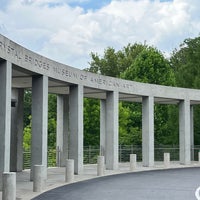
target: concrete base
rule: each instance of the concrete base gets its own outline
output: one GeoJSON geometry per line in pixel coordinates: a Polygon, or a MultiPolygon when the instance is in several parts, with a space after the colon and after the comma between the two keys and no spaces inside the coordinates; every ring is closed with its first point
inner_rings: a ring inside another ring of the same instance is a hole
{"type": "Polygon", "coordinates": [[[70,159],[67,159],[66,162],[65,177],[65,182],[70,183],[74,181],[74,160],[70,159]]]}
{"type": "Polygon", "coordinates": [[[98,156],[97,163],[97,176],[103,176],[104,174],[105,167],[104,160],[105,160],[104,156],[98,156]]]}
{"type": "Polygon", "coordinates": [[[164,153],[164,166],[167,168],[171,167],[170,166],[170,153],[164,153]]]}
{"type": "Polygon", "coordinates": [[[45,166],[41,165],[36,165],[34,166],[33,181],[33,192],[41,192],[45,187],[45,181],[46,183],[45,176],[45,166]]]}
{"type": "Polygon", "coordinates": [[[6,172],[8,173],[3,173],[3,185],[2,200],[16,200],[16,173],[12,172],[6,172]]]}
{"type": "Polygon", "coordinates": [[[130,154],[130,171],[134,171],[137,167],[137,155],[135,154],[130,154]]]}

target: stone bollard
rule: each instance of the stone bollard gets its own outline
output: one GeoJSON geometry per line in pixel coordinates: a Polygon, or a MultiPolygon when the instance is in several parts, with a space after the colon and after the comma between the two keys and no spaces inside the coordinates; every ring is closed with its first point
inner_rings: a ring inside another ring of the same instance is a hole
{"type": "Polygon", "coordinates": [[[170,153],[164,153],[164,165],[167,169],[170,165],[170,153]]]}
{"type": "Polygon", "coordinates": [[[104,174],[105,167],[104,162],[104,156],[98,156],[97,161],[97,176],[103,176],[104,174]]]}
{"type": "Polygon", "coordinates": [[[72,159],[67,159],[66,162],[65,178],[65,182],[70,183],[74,181],[74,160],[72,159]]]}
{"type": "Polygon", "coordinates": [[[198,161],[200,165],[200,152],[198,152],[198,161]]]}
{"type": "Polygon", "coordinates": [[[132,171],[136,169],[137,165],[137,155],[135,154],[130,154],[130,171],[132,171]]]}
{"type": "Polygon", "coordinates": [[[3,186],[2,195],[2,200],[16,200],[16,173],[12,172],[4,172],[2,176],[2,185],[3,183],[2,188],[3,186]]]}
{"type": "Polygon", "coordinates": [[[44,177],[46,177],[45,172],[45,166],[43,165],[35,165],[33,169],[34,170],[33,175],[33,192],[41,192],[45,187],[46,178],[44,177]]]}

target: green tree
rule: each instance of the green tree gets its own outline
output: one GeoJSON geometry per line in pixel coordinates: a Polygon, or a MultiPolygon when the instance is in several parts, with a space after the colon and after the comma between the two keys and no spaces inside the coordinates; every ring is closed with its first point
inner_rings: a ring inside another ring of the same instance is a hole
{"type": "MultiPolygon", "coordinates": [[[[170,59],[172,67],[174,68],[175,78],[176,76],[176,82],[177,86],[181,87],[190,88],[200,89],[200,41],[200,37],[197,37],[192,39],[190,38],[184,40],[179,49],[175,49],[170,59]]],[[[196,144],[200,144],[200,128],[199,119],[198,121],[200,114],[200,106],[198,105],[194,105],[194,143],[196,144]]]]}
{"type": "Polygon", "coordinates": [[[30,123],[24,128],[23,135],[23,147],[24,151],[30,151],[31,145],[31,116],[29,116],[29,121],[30,123]]]}
{"type": "Polygon", "coordinates": [[[56,128],[57,112],[57,98],[55,94],[49,94],[48,97],[48,147],[52,149],[53,147],[55,150],[56,146],[56,128]]]}
{"type": "Polygon", "coordinates": [[[200,87],[200,61],[199,56],[200,58],[200,37],[197,37],[193,39],[185,39],[183,43],[181,44],[179,49],[175,49],[172,55],[170,60],[175,72],[177,86],[189,88],[195,88],[199,89],[200,87]]]}
{"type": "MultiPolygon", "coordinates": [[[[56,107],[56,95],[52,94],[49,94],[48,97],[48,144],[49,148],[55,148],[56,144],[56,114],[57,116],[56,107]]],[[[30,90],[26,90],[25,92],[24,99],[24,141],[23,145],[25,150],[30,150],[31,140],[31,115],[32,93],[30,90]]]]}
{"type": "MultiPolygon", "coordinates": [[[[138,55],[146,46],[146,45],[139,44],[135,43],[134,45],[129,44],[121,50],[117,51],[109,46],[104,52],[105,55],[101,56],[96,53],[91,53],[91,57],[90,68],[86,69],[86,70],[91,72],[109,76],[116,77],[120,77],[123,72],[131,65],[138,55]]],[[[84,109],[85,113],[84,118],[84,144],[91,145],[95,144],[99,144],[99,113],[100,107],[99,109],[99,104],[93,102],[96,100],[88,99],[84,103],[85,107],[84,109]],[[97,112],[90,110],[93,109],[93,103],[95,104],[95,108],[97,112]],[[93,134],[97,134],[96,136],[93,134]]],[[[141,137],[138,137],[139,133],[141,133],[141,129],[137,126],[137,127],[130,126],[131,122],[130,118],[131,116],[129,112],[131,112],[128,107],[124,107],[120,103],[119,112],[119,144],[141,144],[141,137]]],[[[134,122],[138,120],[134,120],[134,122]]]]}
{"type": "Polygon", "coordinates": [[[109,46],[104,52],[104,54],[102,57],[96,53],[91,52],[91,57],[90,68],[86,69],[87,70],[91,72],[96,73],[103,75],[115,77],[120,77],[120,74],[124,72],[132,63],[133,61],[137,56],[145,47],[145,45],[135,43],[134,45],[129,44],[121,50],[117,51],[109,46]]]}
{"type": "MultiPolygon", "coordinates": [[[[121,74],[121,78],[127,79],[129,80],[147,83],[163,85],[168,85],[175,86],[175,77],[171,66],[169,61],[164,57],[162,53],[155,48],[147,46],[144,46],[143,50],[137,55],[130,66],[121,74]]],[[[170,125],[169,120],[175,120],[171,118],[172,114],[175,116],[176,115],[172,112],[173,108],[168,105],[155,105],[154,117],[155,131],[155,144],[167,144],[172,142],[168,137],[174,138],[174,141],[177,141],[178,139],[177,129],[173,126],[168,126],[170,125]]],[[[124,106],[128,106],[132,112],[131,121],[135,119],[137,123],[135,123],[130,127],[137,129],[135,130],[140,130],[136,134],[141,134],[141,112],[142,108],[140,103],[139,105],[135,103],[130,104],[124,103],[124,106]]],[[[139,139],[142,136],[138,135],[139,139]]]]}
{"type": "Polygon", "coordinates": [[[174,86],[175,84],[175,79],[173,71],[170,65],[170,62],[164,57],[162,53],[155,48],[147,46],[144,46],[143,50],[138,54],[132,63],[124,72],[121,76],[121,78],[126,78],[124,79],[132,80],[145,83],[150,83],[154,84],[167,85],[174,86]]]}
{"type": "Polygon", "coordinates": [[[31,108],[32,100],[32,94],[31,90],[25,90],[24,95],[24,127],[28,126],[30,123],[31,108]]]}
{"type": "Polygon", "coordinates": [[[99,100],[85,98],[84,101],[84,145],[86,146],[93,145],[98,146],[100,142],[100,118],[99,120],[100,112],[100,105],[99,100]]]}

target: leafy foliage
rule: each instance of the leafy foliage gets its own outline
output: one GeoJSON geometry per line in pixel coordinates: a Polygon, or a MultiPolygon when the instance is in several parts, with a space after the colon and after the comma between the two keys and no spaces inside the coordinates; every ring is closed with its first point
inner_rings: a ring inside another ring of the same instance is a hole
{"type": "Polygon", "coordinates": [[[89,99],[85,98],[84,101],[84,144],[85,146],[94,145],[94,146],[99,145],[100,139],[100,118],[99,120],[100,112],[100,105],[99,100],[93,99],[89,99]]]}
{"type": "MultiPolygon", "coordinates": [[[[24,130],[23,135],[24,133],[23,147],[26,151],[30,150],[31,146],[31,128],[32,124],[31,119],[32,119],[31,114],[31,100],[32,94],[30,90],[26,90],[28,91],[25,91],[24,100],[24,130]]],[[[56,109],[56,95],[50,94],[49,93],[48,100],[48,143],[49,147],[54,148],[56,147],[56,114],[57,116],[56,109]]]]}
{"type": "Polygon", "coordinates": [[[175,72],[176,80],[177,85],[181,87],[192,88],[200,88],[200,58],[199,60],[200,54],[200,37],[196,37],[198,38],[190,39],[185,39],[183,43],[180,45],[180,49],[178,50],[176,49],[173,53],[171,57],[171,63],[173,67],[175,72]]]}
{"type": "MultiPolygon", "coordinates": [[[[180,87],[182,87],[200,89],[200,41],[200,37],[197,37],[193,39],[189,38],[184,40],[179,49],[174,50],[174,51],[171,57],[171,64],[174,69],[176,80],[176,84],[180,87]]],[[[199,144],[200,142],[200,126],[199,122],[200,110],[200,106],[195,104],[194,109],[194,140],[195,144],[199,144]]]]}
{"type": "Polygon", "coordinates": [[[175,80],[174,75],[169,62],[167,59],[165,59],[161,52],[160,52],[156,49],[152,47],[144,46],[142,51],[136,56],[131,65],[124,72],[121,76],[121,78],[126,78],[124,79],[132,80],[145,83],[159,84],[162,85],[169,85],[171,86],[175,84],[175,80]]]}

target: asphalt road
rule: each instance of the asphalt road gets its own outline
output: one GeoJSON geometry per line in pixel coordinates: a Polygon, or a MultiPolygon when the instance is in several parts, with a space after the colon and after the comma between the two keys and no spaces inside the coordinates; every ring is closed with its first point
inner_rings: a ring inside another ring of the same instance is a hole
{"type": "Polygon", "coordinates": [[[196,200],[195,193],[196,189],[200,186],[200,168],[186,168],[184,169],[173,169],[141,172],[122,174],[103,177],[71,184],[60,187],[44,193],[32,199],[34,200],[196,200]]]}

